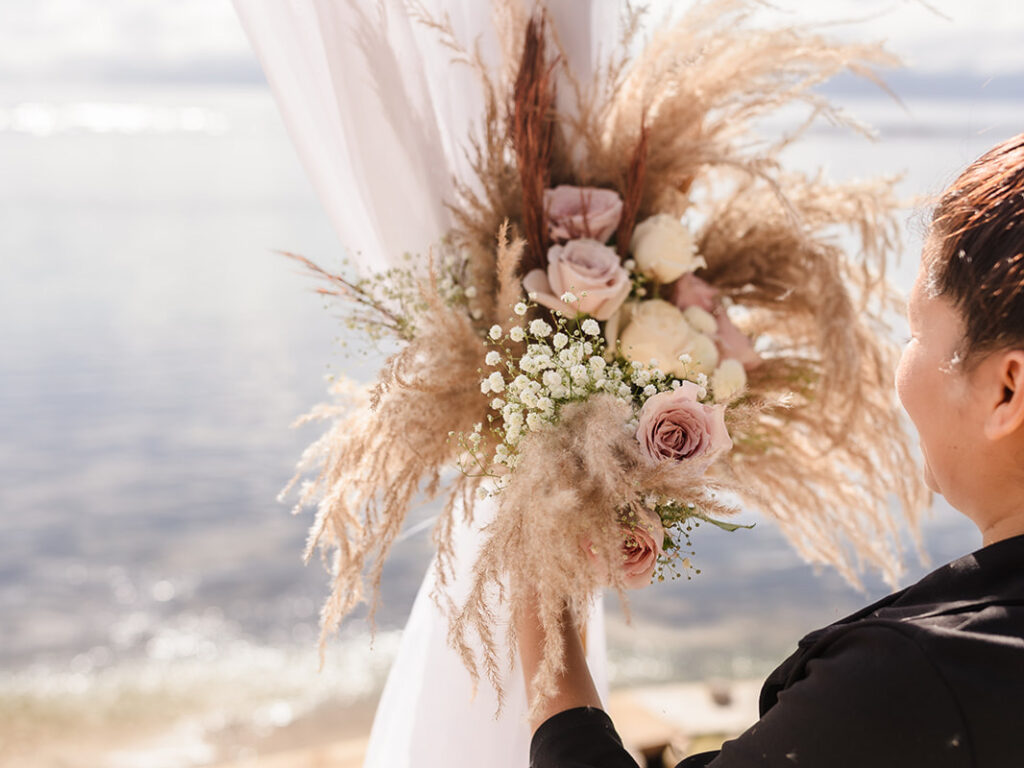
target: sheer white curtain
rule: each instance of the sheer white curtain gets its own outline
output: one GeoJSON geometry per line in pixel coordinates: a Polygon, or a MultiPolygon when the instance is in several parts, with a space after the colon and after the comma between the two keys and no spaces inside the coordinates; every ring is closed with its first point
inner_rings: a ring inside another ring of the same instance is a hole
{"type": "MultiPolygon", "coordinates": [[[[501,64],[491,4],[483,0],[377,0],[234,0],[235,8],[261,62],[291,138],[349,257],[363,271],[374,271],[396,264],[404,252],[423,254],[451,225],[445,202],[452,200],[452,177],[472,181],[463,149],[482,112],[482,94],[475,74],[467,66],[455,64],[436,31],[421,22],[414,7],[449,22],[460,43],[479,49],[490,66],[501,64]]],[[[528,762],[529,731],[525,721],[526,701],[519,670],[509,672],[506,702],[501,718],[495,719],[495,693],[484,680],[473,698],[470,678],[446,643],[447,621],[429,598],[434,576],[430,567],[420,588],[377,713],[365,765],[374,768],[489,766],[493,768],[524,768],[528,762]]],[[[614,0],[549,0],[546,4],[568,66],[582,83],[589,82],[598,59],[609,54],[618,41],[620,4],[614,0]]],[[[588,657],[600,690],[607,690],[603,613],[599,602],[588,621],[588,657]]],[[[456,592],[466,587],[469,569],[482,537],[479,526],[458,531],[456,592]]],[[[560,109],[573,109],[573,96],[565,86],[559,92],[560,109]]],[[[527,10],[535,4],[521,0],[527,10]]]]}

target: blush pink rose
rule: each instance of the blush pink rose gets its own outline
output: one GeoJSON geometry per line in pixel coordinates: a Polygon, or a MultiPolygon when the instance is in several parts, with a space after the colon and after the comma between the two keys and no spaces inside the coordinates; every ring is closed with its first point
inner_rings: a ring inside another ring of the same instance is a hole
{"type": "Polygon", "coordinates": [[[663,552],[664,530],[660,518],[655,512],[644,508],[635,524],[624,528],[625,538],[622,548],[623,559],[622,570],[627,587],[631,589],[640,589],[650,584],[659,557],[663,552]]]}
{"type": "MultiPolygon", "coordinates": [[[[621,559],[619,566],[627,588],[638,589],[649,585],[656,567],[658,558],[662,554],[665,534],[660,517],[652,511],[644,508],[635,519],[621,525],[623,539],[620,551],[621,559]]],[[[602,562],[597,551],[589,540],[584,542],[583,547],[606,582],[610,584],[612,580],[607,563],[602,562]]]]}
{"type": "Polygon", "coordinates": [[[543,203],[548,222],[549,233],[553,240],[560,241],[583,238],[606,242],[617,229],[621,216],[623,204],[620,196],[613,190],[598,188],[562,185],[544,191],[543,203]]]}
{"type": "Polygon", "coordinates": [[[570,241],[564,245],[553,245],[548,252],[548,267],[546,271],[534,269],[523,278],[523,287],[537,303],[570,317],[580,312],[590,315],[599,320],[607,320],[617,311],[630,292],[631,284],[628,272],[622,267],[617,252],[595,240],[581,239],[570,241]],[[571,305],[561,300],[561,296],[568,292],[577,298],[571,305]]]}
{"type": "Polygon", "coordinates": [[[708,405],[698,402],[699,386],[686,380],[678,389],[655,394],[646,401],[640,411],[636,435],[644,455],[654,462],[671,461],[680,463],[698,474],[702,474],[720,455],[731,449],[732,443],[724,421],[725,405],[708,405]]]}
{"type": "Polygon", "coordinates": [[[728,316],[726,309],[722,304],[718,290],[692,273],[687,273],[672,285],[671,301],[682,311],[693,305],[715,315],[717,330],[713,337],[721,359],[738,359],[747,371],[756,368],[763,361],[754,349],[751,340],[736,327],[728,316]]]}

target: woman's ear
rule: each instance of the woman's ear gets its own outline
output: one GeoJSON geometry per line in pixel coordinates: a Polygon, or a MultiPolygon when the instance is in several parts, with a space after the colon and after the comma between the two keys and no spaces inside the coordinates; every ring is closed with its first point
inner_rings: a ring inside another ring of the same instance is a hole
{"type": "Polygon", "coordinates": [[[1024,427],[1024,350],[1011,350],[995,354],[995,372],[998,376],[1002,391],[997,400],[995,408],[990,411],[985,424],[985,436],[991,440],[997,440],[1009,436],[1024,427]]]}

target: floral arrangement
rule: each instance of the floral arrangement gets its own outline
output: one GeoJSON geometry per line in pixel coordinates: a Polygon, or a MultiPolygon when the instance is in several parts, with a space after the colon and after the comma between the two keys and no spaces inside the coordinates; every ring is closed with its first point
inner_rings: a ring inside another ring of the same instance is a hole
{"type": "MultiPolygon", "coordinates": [[[[491,455],[479,452],[484,424],[478,423],[461,445],[470,461],[463,471],[493,478],[493,492],[480,485],[479,499],[500,493],[517,467],[520,443],[532,433],[557,427],[564,407],[602,395],[628,405],[631,417],[625,426],[635,433],[640,453],[648,464],[670,469],[683,484],[690,484],[733,446],[725,422],[726,403],[741,396],[746,385],[746,372],[762,362],[749,339],[733,325],[719,292],[692,273],[706,264],[698,255],[690,231],[673,215],[657,213],[636,225],[625,260],[604,242],[618,230],[622,209],[622,198],[613,190],[562,185],[544,192],[545,218],[553,244],[547,250],[548,268],[529,271],[521,282],[532,305],[520,300],[512,309],[523,321],[506,329],[495,323],[487,333],[493,347],[483,359],[488,372],[481,381],[481,393],[492,396],[488,425],[497,439],[491,455]],[[525,319],[537,305],[550,310],[550,318],[525,319]]],[[[676,538],[686,520],[703,519],[732,531],[736,526],[703,516],[696,506],[638,486],[632,490],[643,504],[626,506],[618,512],[624,529],[620,578],[625,586],[637,587],[649,584],[659,558],[668,551],[680,552],[676,538]]],[[[586,547],[603,564],[592,544],[586,547]]]]}
{"type": "MultiPolygon", "coordinates": [[[[775,521],[806,560],[835,566],[853,584],[866,564],[895,580],[902,558],[894,502],[912,526],[929,498],[918,477],[891,385],[896,352],[884,321],[898,301],[884,279],[885,260],[895,241],[893,182],[838,185],[781,168],[778,152],[800,132],[772,145],[751,140],[750,122],[785,103],[804,103],[814,115],[856,127],[812,88],[844,68],[864,75],[890,59],[876,46],[836,44],[804,30],[749,29],[739,0],[697,5],[674,24],[663,25],[637,56],[612,55],[594,83],[580,83],[563,67],[544,18],[503,6],[501,37],[517,56],[497,73],[456,40],[445,20],[424,17],[462,61],[478,70],[488,104],[472,151],[477,178],[460,182],[450,235],[404,269],[352,281],[301,259],[328,283],[322,290],[350,306],[349,326],[400,343],[369,393],[339,382],[336,402],[307,416],[333,422],[299,464],[299,505],[318,509],[306,556],[320,544],[330,554],[335,588],[323,611],[324,637],[379,583],[382,566],[416,494],[447,499],[436,526],[438,601],[451,618],[451,640],[473,674],[486,674],[501,693],[498,604],[517,610],[525,589],[536,590],[542,623],[556,627],[566,599],[580,605],[600,590],[644,586],[658,570],[690,568],[683,542],[696,522],[723,526],[741,504],[775,521]],[[459,524],[486,525],[467,593],[451,596],[455,528],[459,524]],[[556,87],[572,91],[574,109],[556,110],[556,87]],[[840,227],[855,235],[856,247],[842,248],[834,237],[840,227]]],[[[564,650],[552,643],[538,673],[539,696],[546,695],[564,650]]]]}

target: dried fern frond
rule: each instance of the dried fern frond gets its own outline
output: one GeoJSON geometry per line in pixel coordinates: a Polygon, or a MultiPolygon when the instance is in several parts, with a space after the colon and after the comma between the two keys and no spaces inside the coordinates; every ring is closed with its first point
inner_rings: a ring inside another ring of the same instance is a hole
{"type": "MultiPolygon", "coordinates": [[[[331,564],[333,592],[323,610],[321,645],[349,612],[366,599],[367,583],[376,595],[384,562],[417,493],[430,498],[442,492],[443,476],[459,454],[459,447],[448,440],[450,431],[471,432],[474,424],[485,419],[488,405],[478,386],[478,372],[484,353],[484,342],[461,307],[449,308],[441,299],[431,278],[423,284],[423,295],[431,308],[418,336],[388,361],[376,386],[363,399],[317,410],[310,418],[333,418],[331,428],[304,454],[293,484],[313,469],[316,477],[303,483],[296,509],[315,505],[317,512],[305,555],[309,558],[317,545],[333,553],[331,564]]],[[[449,502],[444,514],[450,516],[470,478],[449,489],[449,502]]],[[[447,554],[441,541],[442,558],[447,554]]]]}

